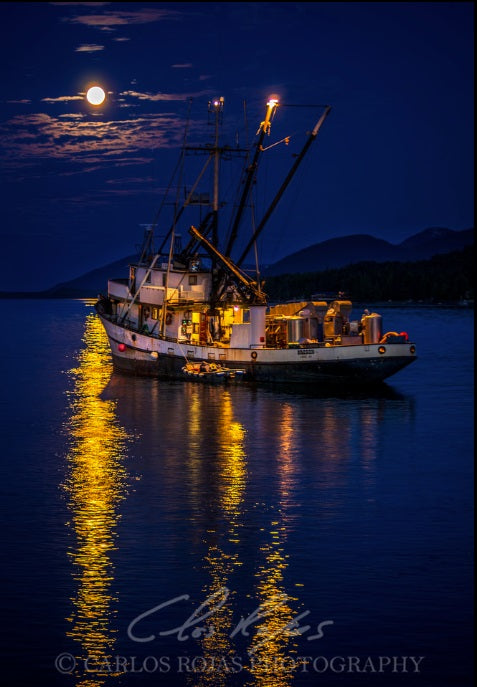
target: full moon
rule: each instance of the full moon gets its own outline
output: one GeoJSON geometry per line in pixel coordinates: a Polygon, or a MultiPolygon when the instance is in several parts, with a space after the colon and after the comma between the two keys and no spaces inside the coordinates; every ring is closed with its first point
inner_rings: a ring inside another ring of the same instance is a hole
{"type": "Polygon", "coordinates": [[[89,103],[93,105],[98,105],[102,104],[105,99],[106,95],[104,91],[101,87],[97,86],[92,86],[87,92],[86,97],[89,103]]]}

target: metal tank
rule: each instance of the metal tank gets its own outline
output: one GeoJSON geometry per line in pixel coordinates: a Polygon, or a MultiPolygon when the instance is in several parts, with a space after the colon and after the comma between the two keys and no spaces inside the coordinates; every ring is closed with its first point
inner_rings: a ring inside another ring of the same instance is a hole
{"type": "Polygon", "coordinates": [[[363,344],[373,344],[378,343],[382,337],[382,316],[376,313],[372,313],[364,316],[361,321],[362,325],[363,339],[363,344]]]}
{"type": "Polygon", "coordinates": [[[304,331],[305,319],[298,317],[287,318],[287,327],[288,343],[296,343],[300,341],[304,336],[304,331]]]}

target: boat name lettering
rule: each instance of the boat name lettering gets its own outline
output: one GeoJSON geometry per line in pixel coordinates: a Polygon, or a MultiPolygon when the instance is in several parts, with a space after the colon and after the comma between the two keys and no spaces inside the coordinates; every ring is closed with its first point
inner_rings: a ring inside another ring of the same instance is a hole
{"type": "Polygon", "coordinates": [[[315,351],[314,349],[298,349],[298,355],[314,355],[315,351]]]}

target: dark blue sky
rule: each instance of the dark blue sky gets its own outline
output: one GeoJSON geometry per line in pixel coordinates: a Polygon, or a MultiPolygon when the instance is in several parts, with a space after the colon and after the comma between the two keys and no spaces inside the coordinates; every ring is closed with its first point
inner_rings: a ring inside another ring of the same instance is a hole
{"type": "MultiPolygon", "coordinates": [[[[333,108],[292,187],[292,204],[280,206],[261,242],[262,260],[270,263],[296,250],[336,236],[365,233],[396,243],[432,225],[459,230],[473,226],[473,98],[473,4],[464,2],[292,3],[283,2],[155,3],[6,3],[0,5],[2,92],[0,111],[2,290],[43,289],[130,254],[142,240],[143,225],[153,221],[176,159],[190,96],[197,114],[210,98],[224,96],[226,117],[240,117],[244,98],[247,102],[250,129],[257,130],[267,97],[274,92],[286,104],[330,104],[333,108]],[[96,109],[86,104],[84,94],[93,81],[109,91],[106,105],[96,109]]],[[[306,130],[316,123],[316,108],[281,108],[270,139],[289,133],[284,122],[289,114],[292,130],[301,116],[306,130]]]]}

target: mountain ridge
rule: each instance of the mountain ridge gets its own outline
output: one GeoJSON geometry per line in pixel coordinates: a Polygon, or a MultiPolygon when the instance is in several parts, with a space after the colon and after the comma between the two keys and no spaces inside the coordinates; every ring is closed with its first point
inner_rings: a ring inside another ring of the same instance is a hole
{"type": "Polygon", "coordinates": [[[406,239],[397,245],[367,234],[356,234],[326,240],[295,252],[272,264],[262,273],[266,276],[276,276],[282,274],[298,272],[315,272],[333,268],[342,267],[364,261],[380,262],[395,261],[400,262],[415,261],[462,249],[474,242],[474,228],[458,231],[440,227],[430,227],[406,239]]]}

